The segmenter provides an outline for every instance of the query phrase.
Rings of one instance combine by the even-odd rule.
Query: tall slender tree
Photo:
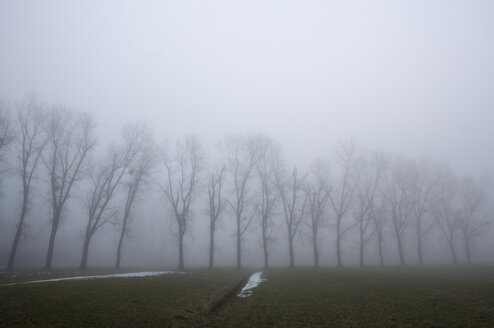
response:
[[[45,264],[45,269],[50,269],[52,266],[55,238],[65,210],[66,202],[70,198],[72,190],[77,181],[80,179],[83,165],[89,153],[93,148],[96,142],[93,138],[94,123],[92,117],[87,114],[76,114],[64,108],[54,108],[48,115],[48,124],[47,128],[48,138],[48,154],[42,158],[48,170],[50,183],[51,203],[52,216],[51,221],[51,229],[47,254]]]
[[[38,166],[44,149],[48,141],[46,131],[45,114],[41,105],[34,96],[29,96],[17,105],[17,126],[18,134],[15,144],[15,149],[17,154],[18,168],[17,172],[21,183],[22,196],[20,216],[17,225],[16,233],[14,239],[11,249],[7,268],[9,271],[13,270],[17,251],[25,225],[25,221],[28,213],[31,196],[32,183],[36,178],[38,171]]]
[[[102,165],[90,171],[90,188],[88,192],[86,203],[86,207],[88,211],[88,219],[83,246],[80,268],[86,270],[90,243],[95,233],[119,213],[116,211],[112,211],[109,205],[114,197],[122,179],[132,163],[141,150],[144,142],[143,137],[136,131],[129,131],[131,128],[123,129],[124,138],[124,145],[111,148]]]
[[[319,249],[318,245],[319,241],[319,230],[327,210],[327,206],[329,201],[329,194],[330,190],[329,181],[329,169],[327,163],[321,160],[317,160],[313,165],[309,177],[304,185],[305,192],[307,196],[308,206],[308,227],[309,227],[312,244],[314,259],[314,266],[319,268]]]
[[[486,198],[485,184],[477,182],[471,177],[466,177],[460,180],[458,188],[459,195],[459,201],[457,215],[458,225],[462,234],[467,262],[469,265],[472,264],[472,244],[481,234],[490,223],[485,212]]]
[[[270,246],[273,240],[273,213],[278,197],[276,190],[276,184],[275,177],[277,173],[281,168],[280,147],[275,141],[264,135],[259,134],[254,137],[255,146],[258,157],[255,168],[255,175],[258,183],[260,200],[258,201],[259,205],[259,222],[261,229],[261,238],[264,257],[264,267],[269,268],[269,252]]]
[[[242,263],[242,238],[256,214],[257,210],[249,196],[250,186],[257,157],[253,136],[231,135],[224,138],[220,147],[224,157],[226,170],[229,174],[233,185],[233,195],[227,202],[234,213],[236,236],[236,267],[241,269]]]
[[[156,163],[156,148],[153,137],[148,126],[141,124],[127,124],[123,130],[124,138],[129,144],[132,140],[136,140],[137,153],[131,161],[127,170],[128,178],[123,182],[126,196],[121,224],[120,234],[117,246],[116,262],[115,267],[116,271],[120,269],[122,255],[122,251],[125,237],[128,233],[133,208],[136,201],[139,200],[139,195],[144,191],[143,187],[148,184],[152,169]]]
[[[284,176],[283,172],[280,172],[277,176],[277,185],[282,203],[287,232],[289,251],[290,267],[295,267],[294,252],[294,240],[303,220],[306,209],[308,195],[304,193],[302,188],[305,177],[299,177],[297,169],[295,167],[290,177],[289,178]]]
[[[412,161],[412,171],[411,188],[410,192],[412,215],[414,219],[416,236],[417,250],[419,265],[423,265],[423,241],[425,236],[430,232],[434,222],[428,213],[432,199],[438,184],[439,175],[431,160],[425,158],[417,163]]]
[[[372,225],[372,209],[375,208],[375,203],[387,163],[384,154],[378,151],[363,155],[352,175],[354,183],[356,187],[356,192],[354,212],[354,217],[358,225],[359,237],[359,263],[360,267],[364,267],[364,256],[365,246],[375,232],[376,225]]]
[[[446,240],[451,254],[452,260],[455,265],[458,263],[455,246],[455,242],[457,237],[458,229],[457,201],[457,193],[458,183],[457,181],[449,169],[445,167],[441,169],[438,187],[438,193],[431,205],[431,210],[433,214],[435,222],[438,225],[443,236]]]
[[[411,186],[413,177],[411,173],[411,161],[402,157],[398,157],[392,163],[390,179],[387,188],[387,195],[389,206],[391,213],[391,220],[394,229],[397,245],[400,261],[400,265],[406,265],[405,258],[403,240],[412,212]]]
[[[223,210],[224,206],[224,201],[222,196],[222,192],[224,177],[225,168],[223,167],[218,171],[212,172],[209,177],[208,186],[208,204],[207,211],[209,218],[209,227],[210,225],[209,234],[210,239],[209,246],[209,269],[213,268],[214,264],[215,238],[217,222],[220,215]]]
[[[376,247],[378,252],[379,260],[379,264],[384,267],[384,256],[385,236],[387,224],[389,220],[387,212],[389,212],[388,207],[387,196],[383,188],[381,188],[374,202],[371,203],[370,212],[370,217],[374,225],[374,229],[376,237]]]
[[[352,179],[352,172],[355,168],[359,160],[355,144],[353,141],[341,143],[336,147],[334,154],[334,160],[338,169],[337,173],[342,175],[332,183],[332,187],[329,196],[330,204],[336,217],[336,244],[337,266],[342,267],[341,245],[342,239],[345,233],[355,226],[355,224],[351,224],[346,226],[343,225],[343,220],[347,213],[351,205],[354,198],[355,186]]]
[[[177,233],[179,256],[179,269],[184,269],[184,236],[190,223],[191,215],[191,205],[198,187],[199,177],[203,167],[204,156],[202,146],[198,138],[194,136],[189,136],[182,142],[178,142],[174,153],[170,154],[166,148],[163,157],[163,162],[167,176],[164,191],[165,196],[172,208],[177,225]]]

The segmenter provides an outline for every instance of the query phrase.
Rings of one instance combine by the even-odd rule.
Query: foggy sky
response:
[[[291,163],[304,165],[316,157],[330,154],[332,144],[352,137],[362,144],[416,157],[425,154],[448,160],[456,171],[490,178],[494,173],[494,41],[494,2],[490,1],[173,1],[35,1],[1,0],[0,5],[0,99],[13,103],[28,93],[34,93],[47,105],[60,104],[92,113],[97,121],[100,144],[118,139],[121,126],[127,121],[147,121],[153,124],[158,139],[177,138],[193,133],[213,142],[228,134],[252,131],[265,133],[281,143],[285,154]],[[61,230],[57,238],[64,238]]]
[[[151,120],[162,137],[176,137],[191,133],[215,137],[234,132],[253,130],[268,133],[281,142],[292,156],[301,157],[318,155],[336,140],[353,137],[370,145],[407,153],[433,153],[454,161],[457,168],[466,169],[472,167],[484,171],[494,167],[492,133],[494,94],[492,90],[494,78],[494,4],[490,1],[303,1],[91,1],[69,2],[61,1],[1,1],[0,7],[0,98],[13,101],[32,91],[48,104],[62,104],[94,113],[102,131],[117,133],[124,121]]]

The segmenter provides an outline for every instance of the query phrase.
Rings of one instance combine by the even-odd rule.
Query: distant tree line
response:
[[[243,241],[248,228],[259,233],[265,266],[269,267],[275,225],[282,223],[286,233],[290,267],[296,266],[294,238],[303,234],[311,240],[315,267],[319,266],[321,240],[332,234],[338,267],[343,266],[342,241],[349,233],[358,236],[359,262],[362,267],[366,264],[365,256],[371,247],[377,251],[380,266],[385,264],[385,247],[397,247],[400,264],[406,265],[404,235],[414,236],[419,264],[424,264],[424,238],[434,230],[443,236],[451,255],[451,262],[458,263],[457,248],[463,248],[467,264],[472,263],[472,249],[476,239],[488,224],[486,185],[469,177],[457,178],[445,164],[427,158],[414,159],[393,155],[384,151],[363,149],[351,141],[336,144],[330,158],[317,158],[309,168],[290,167],[283,161],[281,144],[263,134],[238,134],[224,137],[218,145],[219,155],[208,161],[203,143],[197,136],[189,136],[175,143],[157,144],[150,129],[144,124],[131,123],[124,126],[119,142],[109,147],[97,160],[92,156],[97,146],[94,121],[90,115],[59,107],[46,108],[30,95],[11,108],[4,103],[0,108],[0,181],[7,174],[14,174],[22,192],[19,215],[8,261],[8,269],[12,271],[32,200],[33,181],[44,178],[43,193],[49,195],[50,213],[50,235],[45,264],[46,269],[51,269],[58,228],[68,214],[67,203],[73,195],[75,185],[82,185],[85,192],[82,198],[87,220],[79,268],[86,269],[92,237],[106,224],[117,223],[120,230],[114,268],[120,269],[123,246],[134,207],[151,181],[161,181],[159,192],[172,214],[180,268],[184,268],[184,236],[193,223],[191,219],[192,208],[205,199],[203,215],[209,220],[209,267],[214,266],[216,228],[219,220],[232,220],[235,228],[236,254],[236,268],[242,268]],[[394,246],[386,241],[392,236]]]

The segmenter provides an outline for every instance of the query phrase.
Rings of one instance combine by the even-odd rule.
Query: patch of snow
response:
[[[132,273],[112,274],[101,275],[83,276],[69,277],[53,279],[39,280],[23,282],[14,283],[2,285],[2,286],[6,286],[24,284],[52,282],[71,280],[86,280],[93,279],[116,278],[124,278],[139,277],[143,277],[158,276],[166,274],[181,274],[186,272],[164,271],[153,271],[149,272],[136,272]]]
[[[261,278],[262,272],[257,272],[253,274],[252,274],[249,279],[246,285],[242,288],[241,292],[237,295],[238,297],[245,298],[251,296],[253,292],[252,289],[258,286],[261,282],[266,280]]]

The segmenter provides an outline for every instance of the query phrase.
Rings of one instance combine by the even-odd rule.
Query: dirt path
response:
[[[228,303],[235,301],[237,295],[242,289],[245,286],[253,272],[245,272],[239,280],[218,293],[218,295],[212,295],[212,300],[197,309],[184,309],[174,316],[175,324],[181,327],[211,327],[211,319]]]
[[[231,287],[228,291],[218,298],[212,303],[210,308],[206,312],[206,316],[210,316],[217,312],[221,308],[226,304],[234,300],[239,292],[241,291],[243,287],[248,281],[252,273],[248,273],[242,277],[240,281]]]

